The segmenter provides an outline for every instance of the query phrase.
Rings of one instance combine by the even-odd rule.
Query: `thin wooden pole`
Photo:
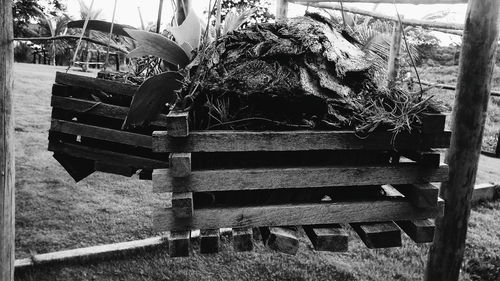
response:
[[[388,88],[394,88],[397,78],[399,70],[399,62],[400,50],[402,35],[401,24],[400,26],[399,22],[394,22],[393,32],[392,37],[390,53],[388,64]]]
[[[160,0],[159,4],[158,13],[156,29],[156,33],[160,33],[161,18],[162,14],[163,6],[163,0]]]
[[[13,78],[12,72],[13,62],[13,35],[12,0],[0,0],[0,280],[5,281],[14,281],[14,233],[15,229],[14,224],[15,216],[14,187],[15,189],[14,180],[15,175],[14,164],[14,148],[13,131],[14,125],[12,113],[12,100]]]
[[[468,222],[471,206],[470,201],[474,187],[480,154],[486,114],[491,87],[491,82],[497,45],[498,31],[497,19],[500,0],[470,0],[467,10],[459,70],[457,90],[455,97],[451,142],[447,158],[449,169],[449,180],[441,185],[441,191],[446,203],[443,217],[436,219],[436,230],[433,244],[430,249],[425,276],[425,281],[445,281],[458,280],[459,274],[463,259]]]
[[[286,19],[287,18],[288,10],[288,0],[277,0],[276,3],[276,20]]]

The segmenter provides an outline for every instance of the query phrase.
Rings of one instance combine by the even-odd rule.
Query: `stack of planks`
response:
[[[142,179],[150,179],[153,169],[168,167],[168,162],[162,154],[153,153],[151,137],[153,130],[167,130],[167,115],[161,115],[147,128],[132,132],[121,131],[121,126],[128,112],[131,100],[138,86],[125,83],[58,72],[53,86],[51,103],[52,109],[52,120],[49,135],[49,150],[54,152],[54,157],[77,182],[96,171],[111,173],[130,177],[138,171]]]
[[[450,132],[444,130],[445,116],[440,114],[425,114],[421,133],[400,134],[394,141],[390,132],[375,132],[361,139],[352,131],[293,131],[289,132],[209,131],[189,131],[188,113],[169,113],[168,118],[170,130],[153,132],[153,152],[169,154],[169,168],[153,170],[153,192],[172,193],[171,207],[158,210],[154,216],[154,225],[157,231],[169,231],[169,250],[171,256],[187,256],[190,252],[191,231],[200,230],[200,253],[213,253],[219,250],[220,228],[232,228],[234,250],[247,251],[253,248],[252,236],[258,231],[265,245],[272,249],[289,254],[295,254],[299,246],[298,231],[305,233],[317,251],[348,251],[348,227],[352,228],[369,248],[401,247],[401,229],[416,243],[432,242],[434,230],[433,219],[443,213],[444,202],[438,197],[438,188],[430,183],[448,180],[448,167],[440,162],[440,153],[432,149],[449,147]]]

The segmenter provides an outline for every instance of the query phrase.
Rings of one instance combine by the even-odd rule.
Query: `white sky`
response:
[[[140,21],[138,7],[139,7],[146,25],[150,22],[156,22],[158,10],[159,0],[118,0],[115,22],[140,27]],[[453,13],[441,21],[449,22],[463,23],[465,16],[466,8],[466,4],[410,5],[400,4],[397,6],[400,14],[407,18],[421,19],[424,16],[433,12],[444,10],[449,10]],[[101,18],[110,21],[113,13],[114,0],[94,0],[94,9],[102,9]],[[164,24],[171,21],[172,16],[172,9],[170,0],[164,0],[162,23]],[[200,16],[207,9],[209,0],[192,0],[194,9]],[[79,18],[79,5],[77,0],[67,0],[68,13],[76,18]],[[375,11],[390,15],[396,15],[393,4],[381,4],[376,7]],[[289,16],[295,16],[302,15],[305,8],[300,5],[290,4],[289,9]],[[457,40],[456,36],[446,35],[439,34],[443,45],[448,45],[453,40]],[[361,4],[346,4],[346,6],[353,6],[367,10],[374,10],[375,4]],[[82,0],[89,6],[92,0]],[[271,12],[274,12],[275,7],[271,7]]]

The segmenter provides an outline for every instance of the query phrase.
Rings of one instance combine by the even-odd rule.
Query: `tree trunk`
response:
[[[498,28],[497,23],[498,11],[500,4],[498,0],[469,0],[466,18],[460,63],[457,89],[454,107],[451,143],[447,158],[449,166],[449,180],[441,185],[441,192],[446,202],[444,216],[436,220],[436,230],[433,244],[430,251],[424,280],[431,281],[437,281],[458,280],[460,269],[462,264],[469,216],[471,206],[470,201],[475,182],[476,175],[481,148],[486,113],[490,94],[492,75],[497,44]]]
[[[8,0],[0,0],[0,280],[5,281],[14,281],[14,215],[15,209],[14,198],[14,178],[15,174],[14,165],[14,151],[12,107],[12,98],[13,78],[12,74],[13,60],[13,50],[12,1]]]

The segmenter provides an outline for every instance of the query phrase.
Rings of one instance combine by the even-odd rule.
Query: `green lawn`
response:
[[[47,133],[50,123],[50,93],[56,70],[64,69],[39,65],[15,64],[15,75],[14,108],[16,124],[16,258],[29,257],[30,252],[44,253],[59,250],[146,238],[157,234],[152,229],[151,212],[168,199],[152,194],[151,182],[96,173],[76,185],[47,150]],[[314,252],[306,238],[302,235],[300,248],[296,257],[269,251],[259,244],[252,253],[234,253],[229,245],[225,244],[221,253],[214,255],[203,255],[195,254],[191,257],[171,259],[165,252],[160,250],[120,259],[84,265],[39,269],[18,274],[15,280],[236,280],[422,280],[428,245],[415,245],[403,234],[403,248],[368,250],[355,234],[351,232],[349,252],[343,253]],[[466,258],[462,280],[497,280],[500,265],[500,201],[478,205],[473,209],[466,249]],[[478,182],[490,181],[500,182],[499,161],[482,157]],[[474,279],[477,274],[483,274]]]

